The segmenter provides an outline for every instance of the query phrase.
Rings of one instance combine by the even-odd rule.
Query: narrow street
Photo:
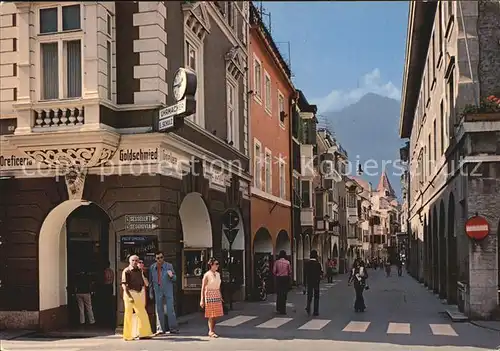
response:
[[[457,350],[466,347],[471,350],[496,349],[500,344],[499,332],[477,327],[468,323],[452,323],[444,314],[444,305],[431,293],[412,278],[406,275],[398,277],[393,268],[392,277],[386,278],[382,270],[370,271],[370,289],[365,293],[367,310],[363,315],[352,310],[353,288],[347,285],[347,276],[340,276],[331,284],[323,284],[321,289],[320,316],[315,318],[308,317],[304,310],[305,297],[300,290],[294,290],[289,294],[288,316],[278,317],[274,314],[273,296],[266,302],[241,304],[220,322],[218,327],[219,339],[210,339],[206,336],[206,325],[203,317],[191,319],[188,324],[183,325],[179,336],[166,336],[148,340],[124,343],[119,337],[81,339],[77,340],[21,339],[5,342],[1,350],[35,350],[39,349],[64,351],[97,350],[183,350],[187,347],[194,349],[243,350],[260,350],[264,348],[282,350],[298,347],[315,348],[335,346],[335,350],[358,350],[369,345],[370,350],[402,350],[423,350],[427,347],[441,347],[447,350]]]

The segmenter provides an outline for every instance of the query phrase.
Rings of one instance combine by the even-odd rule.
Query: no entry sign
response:
[[[489,233],[490,228],[488,222],[485,217],[479,216],[475,216],[468,219],[465,225],[466,234],[472,239],[477,240],[481,240],[485,238]]]

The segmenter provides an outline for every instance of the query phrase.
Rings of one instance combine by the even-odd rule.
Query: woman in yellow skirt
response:
[[[200,306],[205,309],[205,316],[208,320],[208,326],[209,330],[208,337],[217,338],[218,336],[215,331],[216,318],[220,317],[224,315],[223,308],[223,301],[221,291],[220,292],[221,278],[219,272],[217,271],[219,267],[219,261],[212,257],[208,262],[209,269],[203,277],[200,302]]]

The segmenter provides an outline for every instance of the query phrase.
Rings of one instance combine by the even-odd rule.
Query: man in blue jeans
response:
[[[165,262],[163,252],[156,252],[156,262],[151,265],[149,269],[149,275],[150,289],[149,287],[150,298],[155,300],[156,317],[157,333],[160,334],[169,332],[174,334],[178,333],[176,317],[174,307],[174,295],[173,284],[176,280],[176,275],[171,263]],[[166,304],[169,331],[166,329],[164,309]]]

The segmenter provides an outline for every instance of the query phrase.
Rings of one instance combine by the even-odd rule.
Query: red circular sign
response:
[[[484,217],[480,216],[475,216],[468,219],[465,225],[466,234],[472,239],[477,240],[481,240],[485,238],[489,234],[490,228],[488,221]]]

